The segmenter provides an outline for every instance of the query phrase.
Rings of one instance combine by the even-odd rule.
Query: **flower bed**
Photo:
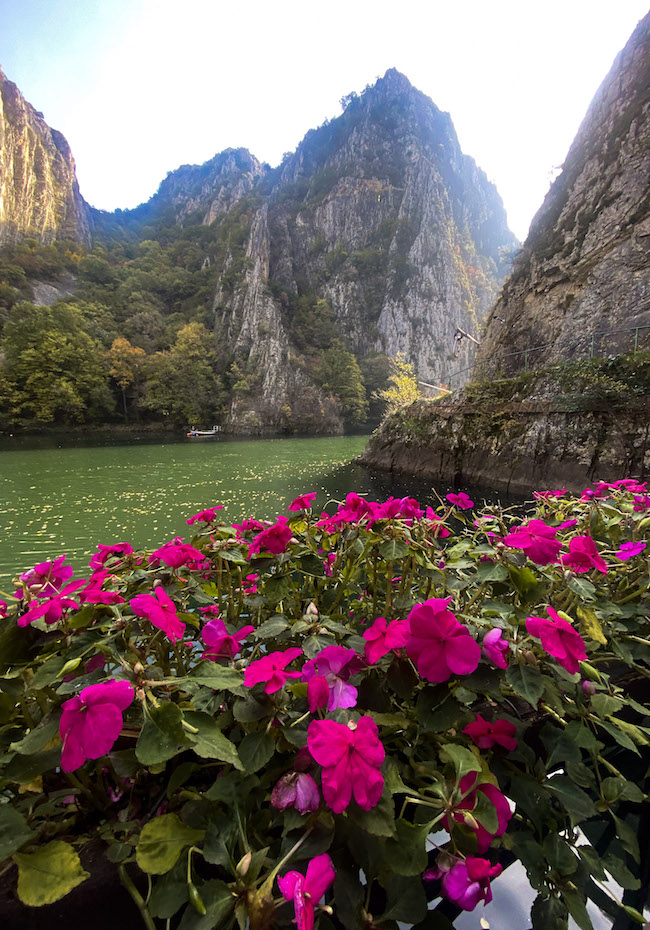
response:
[[[102,841],[148,927],[212,928],[249,927],[395,928],[398,921],[424,928],[449,928],[455,914],[488,901],[504,866],[520,859],[538,896],[531,911],[534,928],[564,928],[570,914],[581,928],[591,928],[586,901],[642,924],[644,867],[636,831],[647,810],[650,733],[648,607],[648,560],[645,545],[650,499],[644,485],[628,480],[594,486],[578,500],[561,491],[537,493],[536,509],[523,518],[493,507],[479,515],[465,493],[426,513],[410,498],[375,504],[352,493],[331,514],[311,515],[315,494],[301,495],[275,523],[223,524],[216,506],[187,519],[196,534],[188,544],[179,538],[146,555],[124,543],[97,548],[89,580],[74,580],[64,557],[35,566],[16,579],[17,595],[0,602],[0,722],[2,727],[0,849],[5,872],[17,873],[17,896],[33,908],[59,900],[87,878],[78,853],[89,840]],[[616,902],[610,879],[625,889],[625,902]]]

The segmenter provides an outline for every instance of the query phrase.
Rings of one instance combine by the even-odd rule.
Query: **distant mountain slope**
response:
[[[550,343],[550,349],[530,354],[527,363],[535,365],[574,355],[576,343],[600,331],[650,325],[650,68],[650,12],[638,25],[595,96],[567,156],[562,171],[553,184],[531,226],[531,230],[491,316],[478,358],[489,372],[491,357]],[[606,354],[631,348],[633,338],[620,336],[600,339],[596,348]],[[500,362],[503,371],[509,373],[524,365],[522,356]],[[645,345],[650,345],[650,330],[645,333]]]
[[[79,192],[74,161],[69,146],[62,134],[50,128],[39,113],[24,99],[16,85],[8,81],[0,67],[0,244],[18,241],[25,237],[33,237],[45,243],[51,242],[55,239],[67,238],[90,244],[89,209]]]

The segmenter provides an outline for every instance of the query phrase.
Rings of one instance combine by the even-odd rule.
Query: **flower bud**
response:
[[[582,682],[582,687],[583,693],[585,697],[589,697],[593,696],[596,692],[596,686],[590,681],[586,680]]]
[[[252,854],[249,850],[249,852],[245,854],[239,862],[236,867],[236,872],[238,876],[243,877],[247,874],[251,863],[252,858]]]
[[[308,605],[306,609],[306,615],[318,616],[319,612],[314,602],[312,600]]]
[[[140,661],[137,661],[133,667],[133,671],[137,676],[141,676],[142,675],[144,671],[144,667]]]

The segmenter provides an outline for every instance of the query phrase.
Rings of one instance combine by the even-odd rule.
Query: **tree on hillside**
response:
[[[390,385],[387,389],[377,392],[376,396],[386,402],[385,417],[391,414],[399,408],[409,404],[418,399],[421,395],[412,365],[407,362],[402,352],[390,360],[391,372],[388,380]]]
[[[104,419],[112,414],[114,406],[108,383],[108,374],[104,351],[85,331],[83,316],[73,307],[61,304],[50,307],[21,303],[13,308],[5,325],[1,347],[5,357],[5,374],[11,422],[22,424],[58,422],[64,424]]]
[[[361,371],[354,355],[346,349],[341,340],[335,340],[330,348],[323,353],[317,372],[317,376],[323,388],[328,391],[339,401],[344,422],[349,426],[358,426],[365,422],[368,412],[368,405]]]
[[[127,399],[126,395],[127,389],[136,387],[142,380],[143,365],[146,357],[144,350],[134,346],[125,337],[116,338],[108,352],[108,358],[110,366],[109,374],[115,380],[121,391],[124,415],[128,421]]]
[[[155,413],[180,425],[191,425],[211,422],[218,416],[225,398],[222,381],[216,375],[217,344],[214,335],[201,323],[193,322],[183,327],[178,333],[175,343],[169,350],[156,353],[148,359],[149,376],[146,384],[142,405]]]

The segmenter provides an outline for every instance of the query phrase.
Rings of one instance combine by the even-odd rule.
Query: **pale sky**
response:
[[[474,157],[500,191],[512,230],[522,239],[565,155],[591,99],[639,19],[646,15],[648,0],[409,0],[388,3],[383,0],[248,0],[244,3],[211,0],[0,0],[0,64],[31,104],[67,138],[75,158],[81,193],[94,206],[109,210],[136,206],[153,194],[166,173],[182,164],[202,163],[227,147],[246,147],[261,160],[276,166],[285,151],[293,151],[307,130],[340,113],[339,99],[352,91],[359,92],[393,66],[451,116],[464,152]]]

